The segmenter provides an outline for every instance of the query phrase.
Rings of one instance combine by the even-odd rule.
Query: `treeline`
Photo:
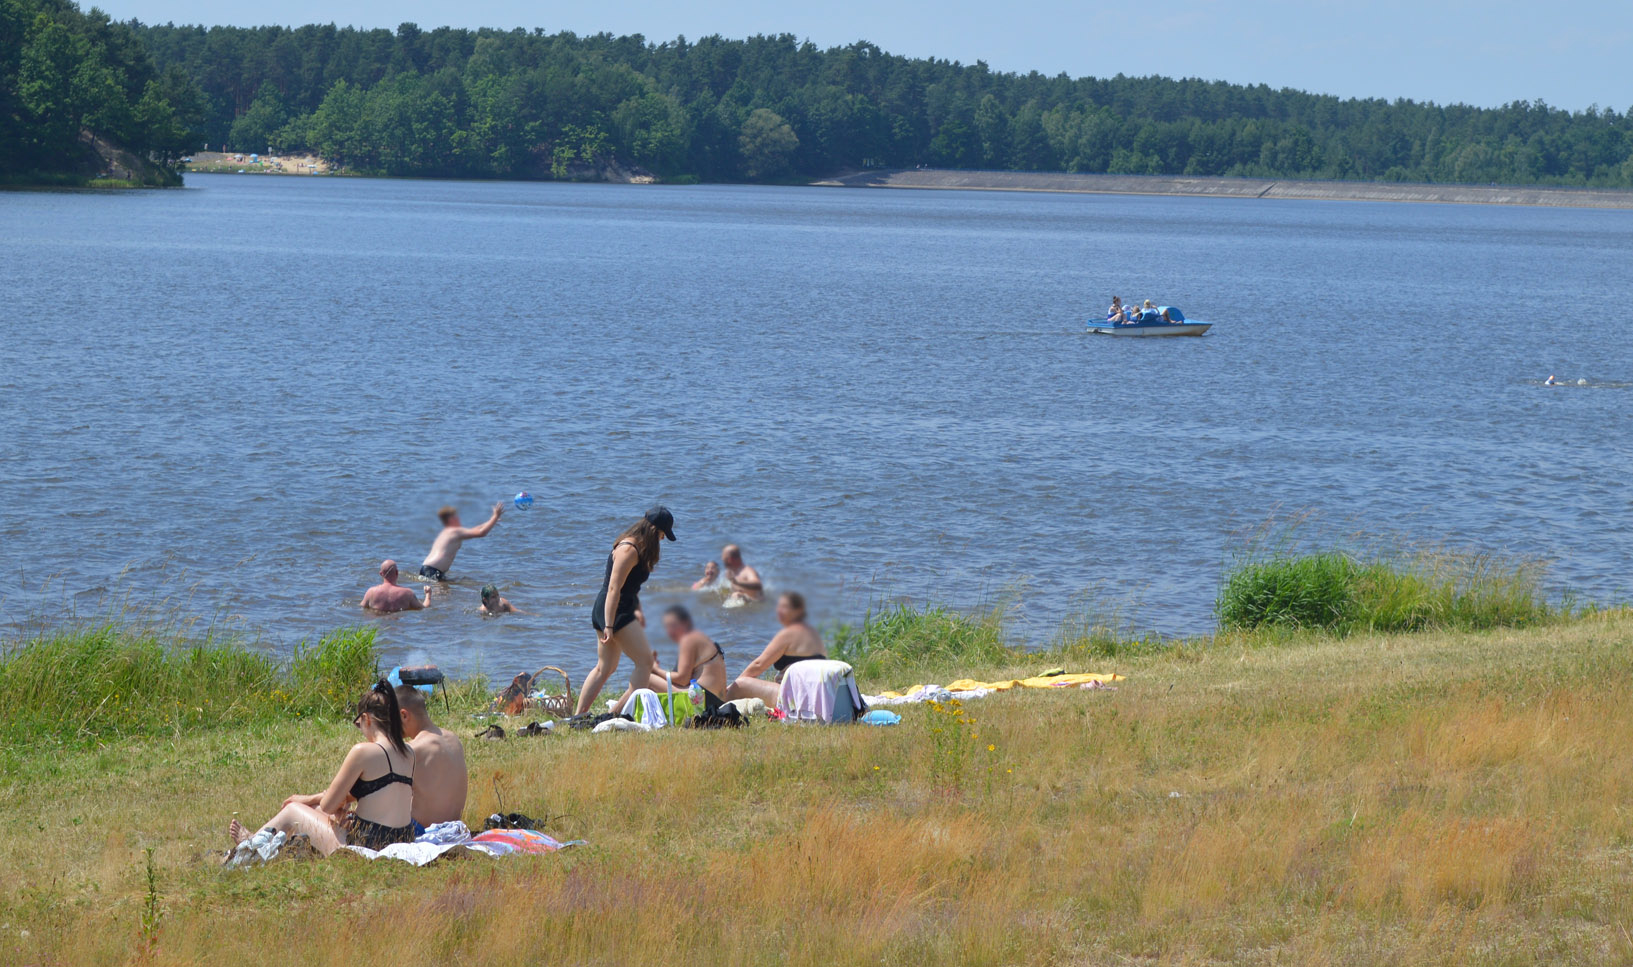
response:
[[[209,99],[204,140],[239,150],[310,150],[359,169],[402,174],[519,177],[559,174],[575,163],[612,158],[666,175],[725,180],[819,175],[864,164],[999,169],[1633,187],[1633,118],[1610,109],[1572,112],[1523,101],[1497,108],[1331,97],[1284,89],[1154,77],[1097,79],[993,72],[986,66],[892,56],[865,42],[826,50],[785,36],[649,43],[643,37],[443,28],[429,31],[405,23],[394,31],[311,26],[296,28],[135,27],[160,64],[185,69]]]
[[[113,22],[97,9],[85,14],[70,0],[0,0],[0,181],[81,181],[100,164],[90,136],[159,165],[149,172],[173,180],[172,164],[200,139],[206,103],[196,85],[179,65],[161,71],[147,54],[131,25]]]

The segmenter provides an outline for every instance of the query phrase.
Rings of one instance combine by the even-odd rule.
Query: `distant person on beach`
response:
[[[722,549],[722,563],[734,595],[740,595],[745,601],[758,601],[764,599],[764,585],[757,571],[745,563],[741,549],[738,545],[732,544]]]
[[[311,845],[326,857],[344,845],[355,845],[378,851],[387,845],[413,841],[413,790],[415,754],[406,744],[401,713],[393,686],[380,679],[360,698],[353,724],[362,731],[361,740],[352,746],[327,789],[319,794],[288,796],[279,812],[260,828],[308,835]],[[234,848],[254,833],[234,818],[227,829]],[[347,803],[355,803],[348,813]]]
[[[364,594],[361,605],[364,609],[383,614],[424,609],[429,606],[432,590],[427,586],[423,600],[417,597],[413,591],[397,584],[399,569],[393,560],[387,559],[380,564],[381,583],[371,587]]]
[[[468,794],[468,774],[462,742],[456,735],[435,725],[429,715],[424,692],[408,685],[399,685],[394,689],[400,711],[404,735],[413,754],[412,821],[418,834],[434,824],[462,819]]]
[[[685,607],[676,604],[663,613],[662,622],[665,633],[678,647],[674,670],[665,670],[655,653],[650,683],[644,686],[663,696],[669,689],[686,690],[694,679],[705,692],[705,701],[700,711],[716,708],[725,701],[728,683],[724,652],[720,645],[696,628],[692,616]],[[614,707],[621,708],[632,692],[632,688],[626,690]]]
[[[657,661],[645,635],[645,620],[639,601],[639,591],[659,562],[662,540],[675,541],[673,516],[667,508],[659,506],[651,509],[619,536],[608,556],[602,587],[592,607],[591,622],[597,634],[597,663],[582,685],[575,714],[586,714],[624,655],[633,663],[629,680],[631,690],[646,687]]]
[[[781,595],[777,605],[777,617],[783,627],[771,640],[759,656],[753,660],[727,688],[726,699],[731,700],[742,698],[759,698],[769,706],[776,704],[783,670],[800,661],[827,658],[821,637],[808,622],[805,600],[801,594],[790,591]],[[772,668],[778,673],[775,681],[764,680],[760,676]]]
[[[501,596],[495,584],[488,583],[483,586],[480,593],[481,597],[480,611],[487,615],[512,614],[529,614],[513,606],[511,602]]]
[[[419,576],[439,582],[445,582],[457,554],[465,540],[486,537],[500,520],[503,509],[503,503],[496,503],[488,520],[478,527],[466,528],[462,526],[457,510],[451,506],[443,506],[437,513],[443,527],[419,570]]]
[[[714,588],[719,582],[720,569],[718,564],[712,560],[704,564],[703,576],[693,583],[692,590],[708,590]]]

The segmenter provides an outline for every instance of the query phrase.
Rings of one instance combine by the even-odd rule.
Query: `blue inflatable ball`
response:
[[[524,491],[516,495],[513,501],[515,506],[519,509],[526,510],[532,506],[534,499],[530,494]]]

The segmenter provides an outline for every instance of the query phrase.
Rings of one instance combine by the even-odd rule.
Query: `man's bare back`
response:
[[[422,576],[428,568],[442,575],[446,575],[465,540],[485,537],[499,520],[502,513],[502,504],[495,504],[490,519],[480,526],[472,528],[463,527],[456,513],[450,508],[444,508],[441,514],[444,524],[422,564]]]
[[[415,821],[426,827],[442,822],[462,819],[468,792],[468,775],[462,742],[452,733],[434,725],[430,725],[408,740],[415,756],[412,813]]]
[[[364,593],[361,604],[363,608],[378,613],[392,613],[409,610],[420,610],[428,606],[431,594],[427,588],[423,602],[411,589],[397,585],[398,569],[395,563],[389,559],[381,563],[381,583],[371,587]]]

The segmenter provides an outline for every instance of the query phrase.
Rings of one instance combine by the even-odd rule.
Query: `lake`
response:
[[[387,656],[502,677],[553,662],[581,677],[595,659],[588,614],[614,536],[654,502],[672,507],[678,531],[644,597],[648,613],[684,601],[740,669],[776,627],[768,607],[729,610],[689,586],[725,542],[739,542],[773,588],[806,591],[817,622],[860,621],[870,605],[903,597],[967,607],[1010,600],[1016,640],[1044,645],[1062,621],[1089,608],[1120,607],[1141,627],[1174,634],[1207,631],[1222,568],[1266,521],[1310,517],[1304,535],[1448,546],[1547,560],[1549,590],[1607,602],[1627,599],[1633,378],[1627,300],[1633,275],[1633,212],[1523,208],[968,192],[486,183],[193,175],[179,192],[0,193],[0,530],[9,564],[0,592],[1,621],[13,626],[125,609],[253,632],[277,650],[344,624],[375,621]],[[415,572],[437,530],[436,507],[456,503],[469,525],[522,489],[537,501],[458,554],[453,590],[425,613],[365,619],[357,604],[384,556]],[[1216,328],[1201,339],[1122,340],[1084,334],[1113,294],[1174,304]],[[484,620],[475,610],[485,580],[533,615]],[[1587,386],[1542,387],[1549,373]]]

